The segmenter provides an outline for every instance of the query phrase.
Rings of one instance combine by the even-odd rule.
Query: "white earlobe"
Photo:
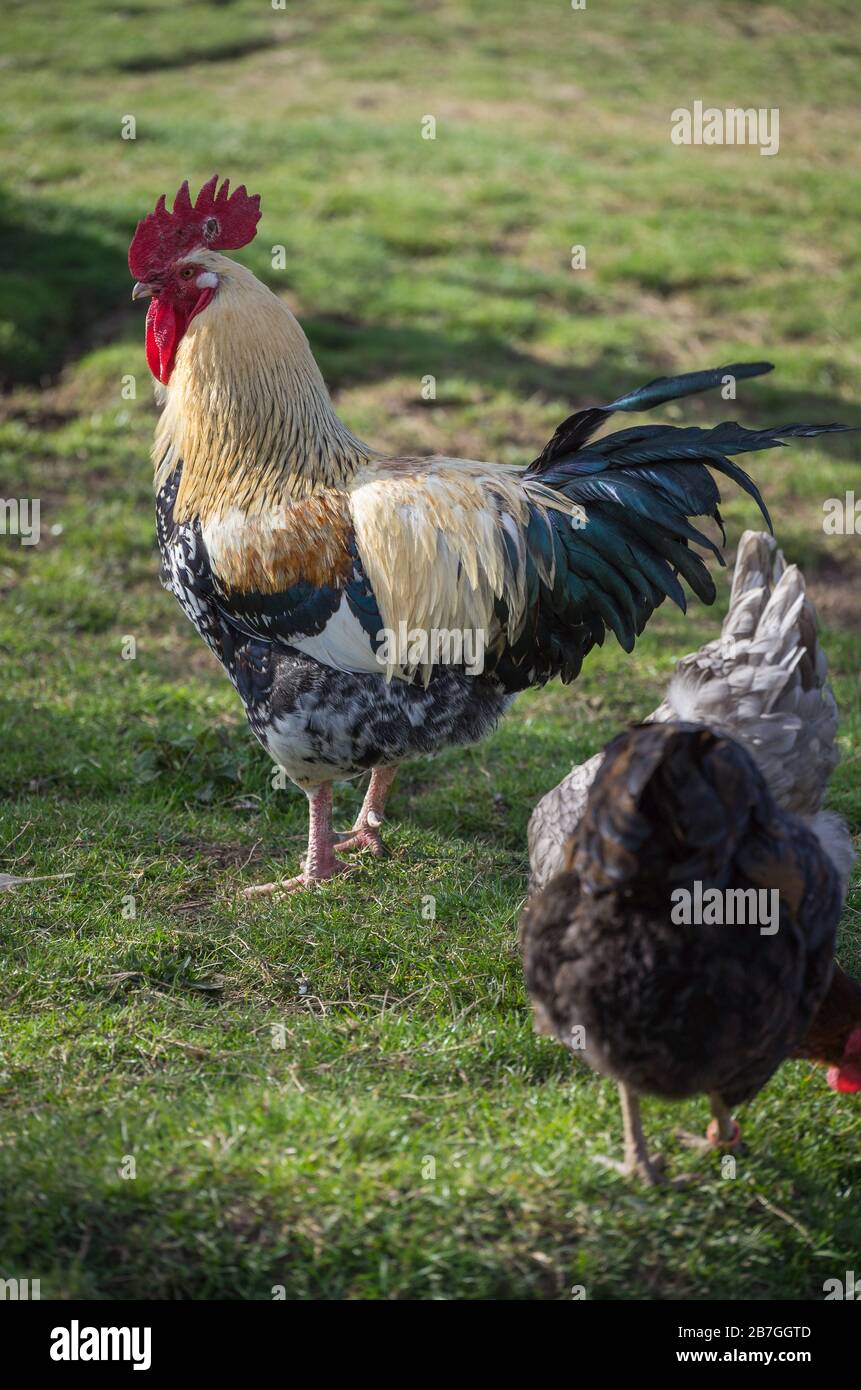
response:
[[[195,282],[198,289],[215,289],[218,284],[218,278],[215,272],[209,271],[205,271],[198,276]]]

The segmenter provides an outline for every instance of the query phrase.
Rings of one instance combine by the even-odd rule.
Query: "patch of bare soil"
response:
[[[185,856],[204,859],[216,868],[241,868],[265,858],[264,850],[257,844],[250,845],[246,842],[209,842],[190,835],[184,835],[170,841],[170,847]]]
[[[844,553],[839,558],[823,554],[818,559],[815,571],[806,573],[807,589],[816,608],[819,618],[830,626],[839,627],[861,632],[861,543],[857,555]]]

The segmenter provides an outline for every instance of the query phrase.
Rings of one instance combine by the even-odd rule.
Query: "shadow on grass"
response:
[[[116,227],[59,203],[41,200],[26,204],[0,186],[0,260],[6,268],[0,283],[0,387],[37,382],[57,371],[64,361],[83,352],[96,322],[129,298],[129,271],[116,251],[124,230],[119,223]]]
[[[274,1287],[283,1286],[287,1299],[410,1298],[434,1295],[419,1248],[404,1249],[403,1238],[389,1212],[333,1220],[333,1213],[257,1190],[247,1179],[210,1175],[184,1187],[151,1185],[143,1192],[140,1183],[93,1184],[89,1191],[40,1193],[39,1230],[30,1230],[23,1254],[12,1244],[8,1255],[53,1272],[41,1280],[43,1298],[193,1300],[272,1300]],[[448,1280],[452,1289],[478,1289],[479,1298],[548,1298],[559,1294],[558,1283],[524,1255],[500,1248],[497,1263],[467,1244],[449,1255]],[[392,1266],[388,1293],[378,1292],[373,1271],[381,1261]],[[570,1259],[574,1249],[562,1230],[558,1235],[560,1258]],[[499,1212],[499,1235],[505,1233],[505,1212]]]
[[[713,1238],[722,1227],[728,1236],[741,1216],[761,1231],[764,1210],[756,1194],[800,1177],[792,1163],[762,1159],[760,1184],[735,1191],[731,1204],[711,1173],[699,1171],[688,1155],[681,1169],[696,1179],[680,1190],[668,1186],[648,1191],[587,1164],[572,1189],[560,1181],[558,1193],[533,1192],[522,1215],[520,1191],[484,1193],[482,1206],[468,1213],[453,1201],[450,1219],[472,1239],[451,1239],[440,1229],[427,1197],[405,1187],[388,1186],[385,1204],[338,1208],[314,1195],[319,1183],[300,1178],[265,1183],[245,1172],[201,1171],[183,1182],[147,1179],[143,1163],[137,1181],[107,1180],[60,1168],[59,1177],[18,1170],[15,1211],[7,1214],[3,1240],[7,1261],[42,1270],[42,1295],[47,1298],[221,1300],[270,1300],[279,1285],[288,1299],[394,1298],[551,1299],[567,1297],[567,1270],[583,1268],[590,1298],[627,1299],[633,1297],[792,1298],[821,1296],[822,1271],[777,1219],[769,1232],[773,1250],[752,1267],[744,1241],[726,1244],[721,1262],[706,1272],[686,1264],[679,1247],[700,1225]],[[853,1249],[854,1222],[825,1209],[819,1192],[804,1190],[797,1204],[803,1219],[833,1220],[832,1242],[838,1264]],[[405,1210],[414,1214],[409,1236],[404,1238]],[[124,1163],[118,1141],[116,1164]]]
[[[116,61],[107,66],[122,72],[136,73],[140,72],[147,73],[155,69],[162,71],[173,69],[182,69],[203,64],[216,64],[243,58],[261,51],[283,46],[275,36],[260,35],[239,39],[228,39],[208,45],[180,47],[174,53],[144,51]]]
[[[409,326],[362,323],[327,316],[303,317],[302,321],[326,379],[332,389],[385,381],[395,374],[413,376],[417,384],[425,374],[475,381],[490,392],[506,391],[515,396],[561,399],[571,411],[593,404],[604,404],[655,377],[667,374],[667,367],[644,358],[640,370],[633,370],[614,351],[605,352],[585,369],[556,365],[490,332],[464,335],[453,325],[449,334]],[[738,417],[752,425],[800,422],[861,424],[861,401],[856,412],[848,411],[845,399],[825,393],[781,387],[778,368],[773,375],[743,384],[736,402],[724,402],[715,391],[685,402],[686,413],[703,416],[703,424]],[[854,463],[861,447],[855,436],[822,436],[815,441],[817,449]],[[686,369],[697,370],[722,364],[716,360],[691,360]],[[612,427],[624,428],[624,417],[619,417]],[[536,439],[536,453],[544,441]],[[662,419],[659,408],[653,418]]]

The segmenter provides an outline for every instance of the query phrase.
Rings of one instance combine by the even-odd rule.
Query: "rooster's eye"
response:
[[[181,278],[189,279],[196,273],[194,267],[190,266],[185,266],[180,272]]]

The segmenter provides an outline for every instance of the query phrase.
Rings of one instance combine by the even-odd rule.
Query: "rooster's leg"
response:
[[[624,1160],[620,1162],[600,1156],[598,1160],[603,1166],[610,1167],[628,1177],[635,1176],[650,1186],[662,1182],[661,1171],[663,1159],[649,1157],[640,1115],[639,1101],[637,1093],[620,1081],[618,1085],[623,1119],[625,1152]]]
[[[336,837],[336,843],[339,850],[346,851],[365,849],[379,858],[385,852],[380,829],[384,816],[385,803],[397,770],[396,766],[372,769],[370,782],[361,809],[352,830]]]
[[[287,892],[313,886],[338,874],[348,872],[350,867],[336,858],[334,852],[335,837],[332,830],[332,783],[324,783],[307,793],[309,802],[309,832],[307,853],[300,874],[291,878],[244,889],[245,896],[254,896],[279,892]]]

